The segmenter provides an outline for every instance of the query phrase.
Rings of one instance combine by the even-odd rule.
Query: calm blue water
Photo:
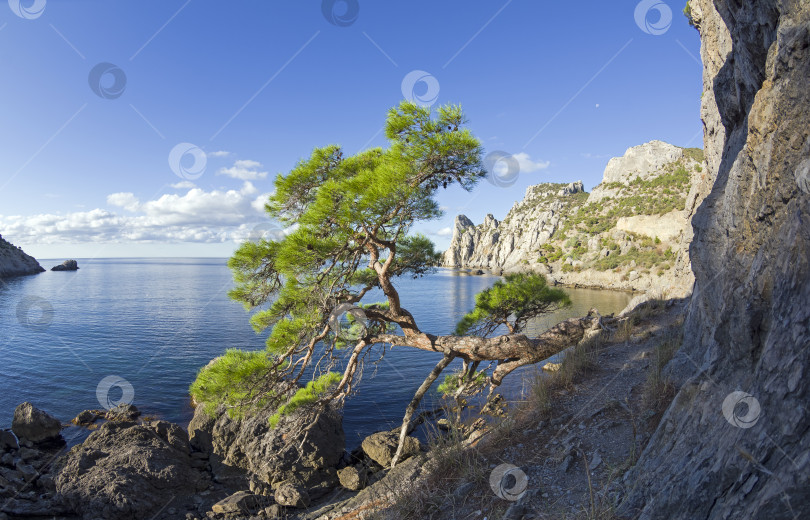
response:
[[[249,315],[241,305],[226,298],[233,281],[224,259],[79,259],[79,272],[51,272],[0,281],[0,427],[9,427],[15,406],[26,400],[67,422],[82,410],[100,407],[95,391],[104,377],[119,376],[133,385],[135,403],[144,413],[186,425],[193,413],[186,393],[199,368],[228,348],[263,349],[265,336],[255,334],[248,324]],[[357,445],[363,436],[399,424],[406,405],[440,355],[401,347],[392,349],[378,365],[367,367],[357,395],[348,400],[343,414],[349,448]],[[452,270],[443,270],[419,280],[403,279],[397,283],[404,307],[412,312],[423,330],[438,334],[451,333],[457,320],[472,307],[475,294],[494,283],[497,277],[461,275]],[[631,298],[628,294],[605,291],[570,290],[575,306],[536,325],[535,332],[568,317],[582,315],[593,305],[605,314],[622,309]],[[75,427],[64,433],[69,442],[78,442],[87,433]],[[109,396],[112,401],[120,398],[122,389],[113,387]],[[56,265],[60,261],[42,261],[43,266]]]

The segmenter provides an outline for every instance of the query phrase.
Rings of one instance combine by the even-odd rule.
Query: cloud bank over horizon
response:
[[[262,193],[249,181],[244,181],[240,189],[215,189],[207,192],[187,180],[171,185],[172,189],[184,190],[186,193],[166,193],[155,199],[142,201],[132,192],[119,192],[108,195],[106,199],[107,208],[102,208],[58,214],[43,213],[31,215],[0,215],[0,232],[14,242],[28,244],[109,243],[139,242],[144,243],[176,242],[207,243],[240,242],[248,238],[255,226],[266,225],[268,219],[262,208],[271,193]]]

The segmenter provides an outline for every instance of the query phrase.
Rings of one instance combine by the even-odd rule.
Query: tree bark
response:
[[[533,339],[521,334],[508,334],[491,338],[484,338],[476,336],[438,336],[430,334],[405,330],[403,335],[387,334],[380,335],[367,339],[368,343],[387,343],[399,346],[407,346],[429,351],[441,352],[447,356],[459,357],[468,362],[499,361],[499,365],[493,373],[492,384],[499,385],[505,376],[520,366],[535,363],[548,358],[582,340],[586,332],[604,325],[604,320],[595,309],[591,309],[586,317],[565,320]]]

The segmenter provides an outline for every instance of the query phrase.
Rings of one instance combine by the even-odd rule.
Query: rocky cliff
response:
[[[709,177],[700,189],[708,194],[692,219],[695,235],[689,250],[696,281],[684,330],[684,344],[667,370],[682,386],[628,480],[634,485],[620,512],[632,518],[740,518],[773,519],[810,517],[810,394],[810,306],[810,49],[810,3],[803,0],[690,0],[692,20],[701,33],[705,91],[702,106]]]
[[[45,271],[36,260],[22,251],[21,249],[6,241],[0,235],[0,278],[34,274]]]
[[[698,187],[707,180],[702,150],[681,148],[659,141],[652,142],[628,149],[623,157],[610,159],[601,182],[589,195],[580,181],[566,185],[546,183],[529,187],[523,200],[516,203],[501,222],[490,215],[477,227],[463,214],[456,218],[452,241],[442,260],[446,267],[481,268],[498,271],[529,270],[541,272],[554,282],[571,285],[660,292],[682,297],[691,291],[693,279],[686,250],[692,238],[690,220],[700,199]]]

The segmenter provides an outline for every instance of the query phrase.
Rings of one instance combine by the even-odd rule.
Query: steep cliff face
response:
[[[703,119],[705,126],[705,147],[710,176],[703,188],[708,194],[693,218],[695,236],[689,251],[696,281],[684,330],[684,345],[667,370],[682,386],[627,481],[634,484],[620,511],[632,518],[739,518],[772,519],[810,517],[810,275],[810,4],[804,0],[690,0],[691,13],[701,34],[704,69]]]
[[[0,278],[25,275],[40,273],[45,271],[35,259],[4,239],[0,235]]]
[[[691,291],[693,279],[686,250],[692,237],[690,220],[701,197],[698,189],[707,179],[701,150],[680,148],[660,141],[653,141],[630,149],[622,157],[611,159],[604,173],[603,182],[589,194],[584,192],[582,183],[537,185],[528,188],[524,199],[516,203],[501,222],[490,215],[477,227],[463,214],[456,218],[452,242],[444,257],[444,266],[480,268],[499,270],[532,270],[546,275],[551,281],[569,285],[661,292],[674,296],[684,296]]]

